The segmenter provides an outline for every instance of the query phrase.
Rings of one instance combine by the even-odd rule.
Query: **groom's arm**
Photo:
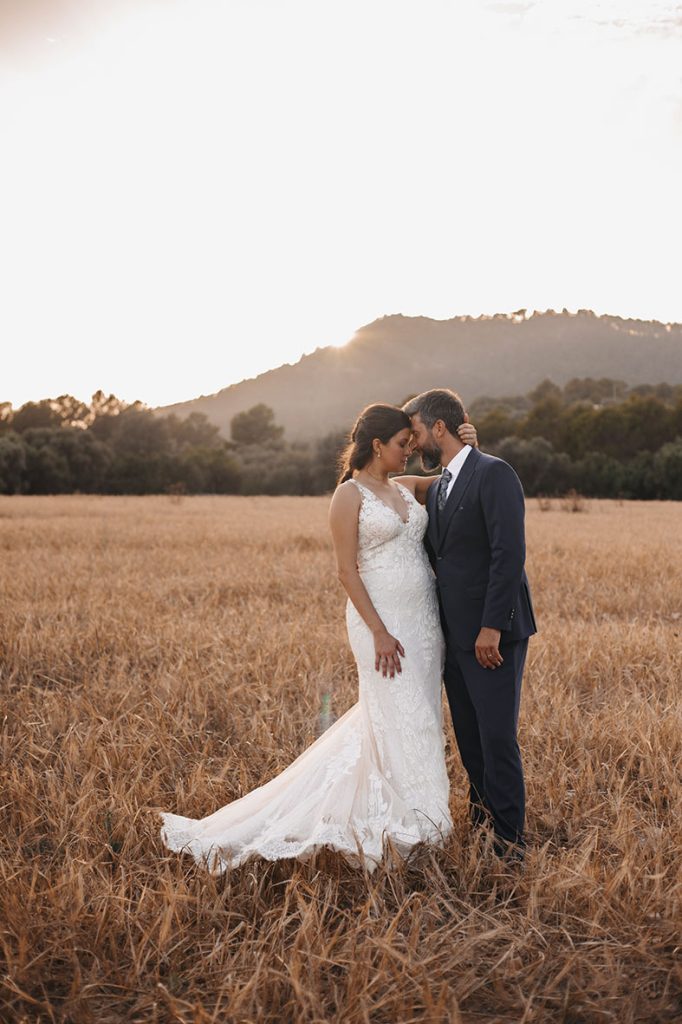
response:
[[[515,471],[505,462],[497,460],[489,465],[481,481],[480,498],[491,554],[488,583],[482,617],[481,626],[501,631],[509,630],[512,624],[525,561],[525,505],[522,485]]]

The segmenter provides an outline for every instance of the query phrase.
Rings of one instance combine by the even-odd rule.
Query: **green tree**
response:
[[[68,461],[65,455],[52,445],[51,441],[56,431],[43,428],[36,428],[26,432],[26,471],[27,491],[32,494],[55,494],[68,493],[73,490],[73,483]]]
[[[682,436],[662,446],[654,458],[654,473],[659,497],[663,499],[682,501]]]
[[[627,462],[623,463],[623,486],[622,497],[630,499],[647,500],[656,498],[658,494],[658,483],[655,463],[650,454],[646,452],[640,452]]]
[[[531,403],[527,396],[509,396],[497,397],[483,396],[472,401],[468,408],[471,420],[476,423],[484,416],[493,411],[502,412],[517,420],[530,409]]]
[[[5,494],[21,493],[25,482],[26,460],[26,446],[22,438],[10,432],[0,436],[0,493]]]
[[[104,416],[116,416],[130,405],[119,399],[113,394],[106,395],[101,389],[92,395],[90,406],[90,412],[93,417]]]
[[[12,415],[12,429],[19,433],[29,429],[52,428],[63,426],[76,426],[83,427],[87,426],[91,418],[90,407],[73,396],[65,394],[55,398],[44,399],[38,402],[30,402],[26,403]]]
[[[682,395],[671,409],[670,416],[670,426],[672,437],[676,438],[682,435]]]
[[[148,456],[153,457],[170,454],[172,447],[172,437],[167,418],[156,416],[151,410],[136,404],[125,409],[116,416],[113,430],[110,439],[110,443],[116,452],[121,455]]]
[[[666,382],[653,385],[647,384],[635,385],[629,389],[629,395],[636,395],[640,397],[655,397],[660,399],[670,405],[674,405],[682,401],[682,384],[673,385]]]
[[[560,450],[567,452],[572,459],[580,459],[587,455],[594,447],[594,424],[599,411],[591,402],[583,401],[577,401],[564,409],[555,435],[556,447]]]
[[[508,462],[516,471],[527,495],[545,494],[547,495],[564,493],[572,484],[572,468],[567,454],[555,452],[551,444],[545,438],[537,437],[528,440],[520,438],[509,437],[501,441],[494,449],[494,454]]]
[[[76,426],[83,427],[87,425],[90,419],[90,407],[78,399],[70,395],[66,394],[50,400],[53,411],[58,415],[61,425],[66,426]]]
[[[200,449],[193,458],[199,461],[204,471],[205,477],[204,489],[211,493],[222,494],[235,494],[240,492],[242,473],[241,467],[237,459],[224,448],[220,448]]]
[[[519,425],[517,433],[523,438],[543,438],[558,448],[563,431],[564,406],[561,400],[554,395],[548,395],[535,403],[527,415]]]
[[[199,447],[203,448],[224,447],[225,443],[220,434],[220,428],[211,422],[205,414],[197,411],[191,413],[184,419],[172,414],[164,418],[172,438],[179,449]]]
[[[480,438],[479,442],[482,447],[489,447],[498,443],[504,438],[515,435],[519,425],[519,420],[503,409],[494,407],[475,424]]]
[[[574,464],[574,486],[581,494],[603,498],[617,498],[624,492],[626,475],[622,463],[600,452],[590,452]]]
[[[144,409],[143,403],[139,402],[128,404],[119,399],[114,394],[105,395],[103,391],[99,390],[93,394],[90,405],[89,428],[98,438],[104,441],[109,441],[113,436],[116,430],[119,416],[126,410],[130,408],[137,409]]]
[[[314,493],[322,494],[334,490],[338,474],[338,464],[340,455],[348,440],[347,432],[330,432],[316,441],[311,458],[311,482]]]
[[[177,482],[183,478],[182,466],[179,460],[165,453],[122,451],[114,454],[112,466],[108,479],[108,492],[116,494],[155,494],[164,493],[168,486]]]
[[[249,409],[235,415],[231,421],[231,436],[236,443],[248,445],[260,445],[279,440],[283,436],[284,428],[275,424],[273,410],[267,405],[261,403]]]
[[[27,429],[54,428],[61,426],[62,421],[58,412],[53,408],[51,400],[47,399],[38,402],[28,402],[15,411],[12,418],[12,429],[17,433],[22,433]]]
[[[13,408],[11,402],[0,402],[0,434],[5,433],[12,429]]]
[[[544,378],[532,391],[528,393],[528,397],[533,405],[550,400],[562,401],[562,390],[552,381],[548,378]]]
[[[625,381],[606,378],[597,379],[589,378],[572,378],[563,388],[564,399],[569,403],[580,401],[587,401],[593,404],[601,404],[607,401],[623,400],[628,391],[628,386]]]
[[[599,451],[618,459],[626,460],[643,451],[654,452],[674,436],[673,427],[673,410],[656,398],[641,398],[634,396],[621,403],[605,406],[596,411],[592,426],[592,433],[589,446],[590,450]]]
[[[113,459],[113,455],[109,447],[103,443],[87,430],[75,427],[70,429],[63,429],[55,433],[51,446],[61,453],[67,461],[71,478],[71,489],[85,493],[99,493],[106,488],[108,475]]]
[[[55,429],[32,429],[25,431],[22,436],[26,446],[26,477],[29,491],[36,494],[80,492],[97,493],[106,489],[108,472],[112,462],[112,454],[109,448],[86,430],[74,427]]]

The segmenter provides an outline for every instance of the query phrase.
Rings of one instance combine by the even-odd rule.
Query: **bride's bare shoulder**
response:
[[[361,503],[361,495],[359,490],[351,478],[343,483],[339,484],[333,494],[330,506],[330,516],[358,510]]]

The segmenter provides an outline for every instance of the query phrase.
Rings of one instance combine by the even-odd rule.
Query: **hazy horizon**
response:
[[[146,402],[143,396],[116,396],[121,399],[130,402],[139,401],[153,408],[162,408],[191,403],[199,399],[208,398],[230,387],[246,383],[285,366],[294,366],[313,352],[304,352],[297,358],[278,363],[248,377],[217,384],[212,390],[194,395],[190,395],[173,402],[155,404]],[[399,313],[387,314],[371,323],[377,323],[381,320],[394,318],[415,319],[427,319],[439,323],[445,323],[452,320],[492,320],[506,317],[518,324],[521,308],[513,311],[499,311],[491,314],[483,313],[473,316],[462,314],[440,319],[425,317],[419,313],[409,317]],[[549,315],[574,317],[581,313],[591,314],[596,318],[602,317],[637,322],[638,318],[621,317],[617,314],[597,313],[593,310],[569,310],[564,307],[560,310],[549,309],[543,310],[524,310],[525,316],[520,319],[529,320],[536,316],[544,316]],[[60,397],[56,392],[49,395],[35,395],[25,399],[23,403],[11,403],[14,409],[27,402]],[[60,394],[68,394],[88,404],[94,393],[75,393],[72,389]],[[645,321],[639,320],[644,323],[659,323],[668,329],[676,327],[682,328],[682,322]],[[351,338],[341,346],[330,346],[341,348],[347,347],[356,335],[371,324],[359,326]],[[106,387],[102,387],[95,390],[101,390],[107,395],[113,392]],[[653,385],[660,384],[662,380],[652,380],[645,382]],[[0,403],[9,400],[0,395]],[[597,373],[597,377],[604,375]]]
[[[678,183],[682,178],[682,9],[668,0],[605,0],[597,6],[584,0],[462,1],[455,7],[436,0],[318,5],[309,0],[236,0],[228,5],[215,0],[113,0],[104,11],[82,0],[9,0],[0,9],[0,131],[3,137],[0,337],[11,354],[5,361],[0,400],[21,403],[67,392],[87,400],[97,388],[155,406],[190,400],[297,359],[320,346],[345,344],[361,325],[395,313],[437,319],[528,310],[592,309],[598,315],[682,322],[679,260],[671,249],[682,228]]]

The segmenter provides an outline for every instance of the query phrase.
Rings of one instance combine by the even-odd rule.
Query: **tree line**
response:
[[[334,488],[338,455],[347,438],[343,431],[324,432],[309,442],[288,442],[270,407],[260,404],[233,417],[229,440],[201,413],[159,416],[140,402],[126,403],[99,390],[88,404],[67,395],[26,404],[15,410],[9,403],[0,403],[0,493],[50,494],[65,493],[139,494],[168,493],[269,494],[323,494]],[[660,385],[630,388],[619,380],[582,378],[568,382],[562,389],[547,379],[527,395],[502,398],[480,398],[469,408],[483,449],[503,458],[516,468],[527,495],[561,495],[572,489],[591,497],[682,500],[682,386]],[[408,472],[421,472],[416,456],[408,467]]]
[[[321,494],[334,486],[336,449],[326,437],[307,445],[287,444],[270,408],[261,404],[232,418],[230,440],[226,440],[204,414],[193,412],[183,419],[173,414],[160,417],[140,402],[126,403],[99,390],[87,404],[68,395],[27,403],[15,411],[9,403],[0,403],[0,494],[50,494],[75,493],[127,494],[188,493],[246,494]]]
[[[547,379],[527,395],[503,399],[478,399],[469,412],[479,431],[482,446],[515,466],[527,494],[555,496],[574,490],[591,497],[682,500],[682,387],[665,384],[630,387],[618,380],[582,378],[569,381],[562,389]]]

